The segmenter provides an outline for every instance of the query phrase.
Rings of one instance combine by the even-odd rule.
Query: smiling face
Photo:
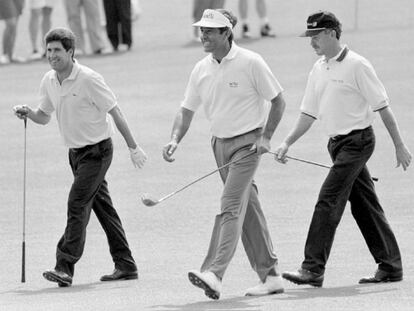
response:
[[[205,53],[206,52],[212,53],[215,56],[221,56],[219,55],[225,56],[229,50],[230,46],[228,39],[229,35],[227,30],[223,31],[219,28],[214,28],[200,27],[201,35],[201,41],[203,45]]]
[[[73,63],[72,57],[73,55],[73,49],[68,49],[67,52],[60,41],[52,41],[47,44],[46,51],[46,56],[51,67],[53,69],[59,74],[68,71],[71,67]]]

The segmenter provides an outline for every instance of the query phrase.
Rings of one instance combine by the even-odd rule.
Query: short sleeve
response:
[[[46,74],[41,81],[39,91],[39,105],[38,107],[41,111],[50,116],[54,111],[55,109],[49,95],[48,90],[48,81],[50,84],[50,79]]]
[[[259,54],[257,56],[252,63],[252,68],[253,78],[255,82],[255,86],[260,96],[269,101],[276,97],[280,93],[284,90],[283,89],[278,81],[264,60]]]
[[[301,112],[302,112],[312,117],[317,118],[319,114],[319,106],[316,94],[315,85],[315,81],[314,77],[315,73],[315,66],[310,73],[309,73],[304,95],[301,104],[300,108]]]
[[[196,111],[202,103],[201,98],[198,92],[197,87],[197,81],[198,73],[197,75],[198,70],[197,69],[197,65],[192,71],[185,91],[184,98],[181,104],[181,107],[185,108],[192,111]]]
[[[356,70],[356,78],[357,84],[362,95],[366,99],[372,110],[376,111],[388,106],[389,102],[388,96],[384,87],[382,83],[377,76],[375,71],[373,67],[368,60],[364,59],[358,63]]]
[[[116,106],[117,102],[116,96],[105,82],[103,76],[95,72],[89,76],[85,79],[87,94],[94,105],[99,109],[103,111],[107,112]]]

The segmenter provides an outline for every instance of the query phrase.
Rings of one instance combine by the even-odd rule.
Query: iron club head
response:
[[[151,198],[149,194],[146,193],[142,195],[141,198],[142,203],[147,206],[154,206],[159,203],[159,201],[152,198]]]

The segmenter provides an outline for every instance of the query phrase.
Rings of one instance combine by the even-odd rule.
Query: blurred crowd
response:
[[[139,0],[61,0],[66,14],[68,27],[73,31],[77,38],[76,47],[76,55],[97,55],[121,51],[129,51],[133,45],[132,24],[142,12]],[[57,0],[0,0],[0,21],[4,21],[5,27],[2,36],[2,50],[0,56],[0,65],[40,60],[46,57],[45,47],[43,43],[43,38],[52,27],[52,17]],[[14,50],[17,34],[17,26],[24,9],[29,11],[29,24],[28,29],[31,45],[31,50],[28,57],[24,58],[15,55]],[[275,37],[276,35],[270,24],[267,12],[267,0],[252,0],[250,5],[254,5],[260,21],[260,37]],[[192,0],[192,19],[197,22],[205,9],[225,8],[225,0]],[[241,37],[247,39],[252,38],[249,20],[249,0],[237,0],[242,29]],[[200,42],[200,36],[198,27],[193,27],[193,41]],[[110,42],[110,47],[107,46],[106,39]],[[84,41],[87,36],[89,44]]]
[[[128,51],[132,46],[132,22],[138,18],[141,10],[139,0],[62,0],[66,14],[68,27],[75,33],[77,40],[76,44],[78,56],[88,54],[96,55],[111,52],[116,52],[122,49]],[[43,42],[44,35],[52,28],[52,17],[56,0],[0,0],[0,20],[5,22],[5,26],[2,37],[2,52],[0,56],[0,64],[20,63],[28,61],[39,60],[47,56]],[[14,55],[14,49],[17,37],[17,28],[20,17],[25,9],[29,10],[29,32],[32,51],[26,59]],[[84,28],[89,40],[90,50],[87,50],[85,39]],[[105,29],[111,48],[105,47]]]

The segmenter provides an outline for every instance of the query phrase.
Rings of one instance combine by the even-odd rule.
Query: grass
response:
[[[177,151],[175,163],[170,164],[162,160],[161,149],[168,140],[173,119],[183,95],[188,76],[193,66],[205,54],[198,45],[190,44],[190,4],[179,1],[143,0],[143,17],[135,26],[135,47],[130,53],[93,58],[85,57],[79,61],[101,73],[114,91],[133,131],[150,158],[144,170],[135,170],[130,162],[127,148],[119,133],[114,136],[115,156],[107,177],[114,202],[123,221],[132,250],[139,267],[140,281],[100,284],[99,277],[113,269],[103,232],[93,215],[89,224],[85,252],[77,265],[73,287],[63,290],[44,280],[40,273],[53,267],[56,244],[64,229],[66,218],[66,199],[72,179],[65,148],[61,142],[55,120],[45,127],[29,123],[27,133],[28,162],[27,179],[27,283],[20,284],[23,163],[23,123],[12,115],[12,107],[16,104],[36,105],[37,88],[41,78],[50,67],[42,62],[0,67],[0,142],[0,182],[1,186],[0,233],[1,238],[0,261],[0,310],[276,310],[411,310],[414,303],[414,264],[412,194],[413,170],[395,169],[395,157],[392,142],[379,118],[374,124],[377,140],[377,149],[369,164],[370,171],[381,180],[375,185],[381,201],[399,242],[403,257],[405,272],[405,282],[370,286],[359,286],[356,281],[362,276],[372,273],[376,267],[347,208],[340,224],[326,273],[324,289],[313,289],[286,283],[286,294],[260,298],[245,298],[242,291],[258,281],[251,269],[241,244],[225,276],[223,297],[216,303],[210,301],[186,279],[186,271],[200,266],[206,252],[215,214],[219,212],[220,182],[218,175],[214,175],[152,208],[142,205],[138,196],[145,191],[159,198],[216,168],[209,145],[209,127],[202,111],[196,114],[192,127]],[[378,1],[374,7],[367,1],[361,1],[359,31],[353,30],[352,5],[345,6],[342,1],[321,1],[310,4],[303,0],[298,2],[299,11],[291,2],[269,3],[269,15],[279,35],[275,40],[238,40],[239,44],[262,54],[285,89],[287,108],[283,119],[272,140],[273,148],[277,146],[291,128],[296,119],[308,72],[316,58],[307,40],[293,36],[301,31],[307,14],[315,9],[316,4],[331,9],[343,18],[345,30],[342,40],[372,62],[387,90],[406,143],[414,150],[414,139],[412,134],[414,66],[411,60],[414,30],[410,27],[411,1]],[[282,271],[298,268],[303,256],[303,247],[317,194],[327,169],[291,161],[285,166],[275,163],[270,155],[264,155],[256,177],[262,202]],[[323,163],[330,164],[322,129],[317,122],[309,133],[291,149],[292,155]],[[26,14],[21,20],[17,53],[24,56],[29,49]],[[61,7],[57,4],[54,25],[65,24]],[[235,1],[228,1],[228,6],[237,13]],[[252,10],[252,26],[258,21]],[[385,27],[379,25],[382,16]],[[389,17],[399,15],[398,21]]]

